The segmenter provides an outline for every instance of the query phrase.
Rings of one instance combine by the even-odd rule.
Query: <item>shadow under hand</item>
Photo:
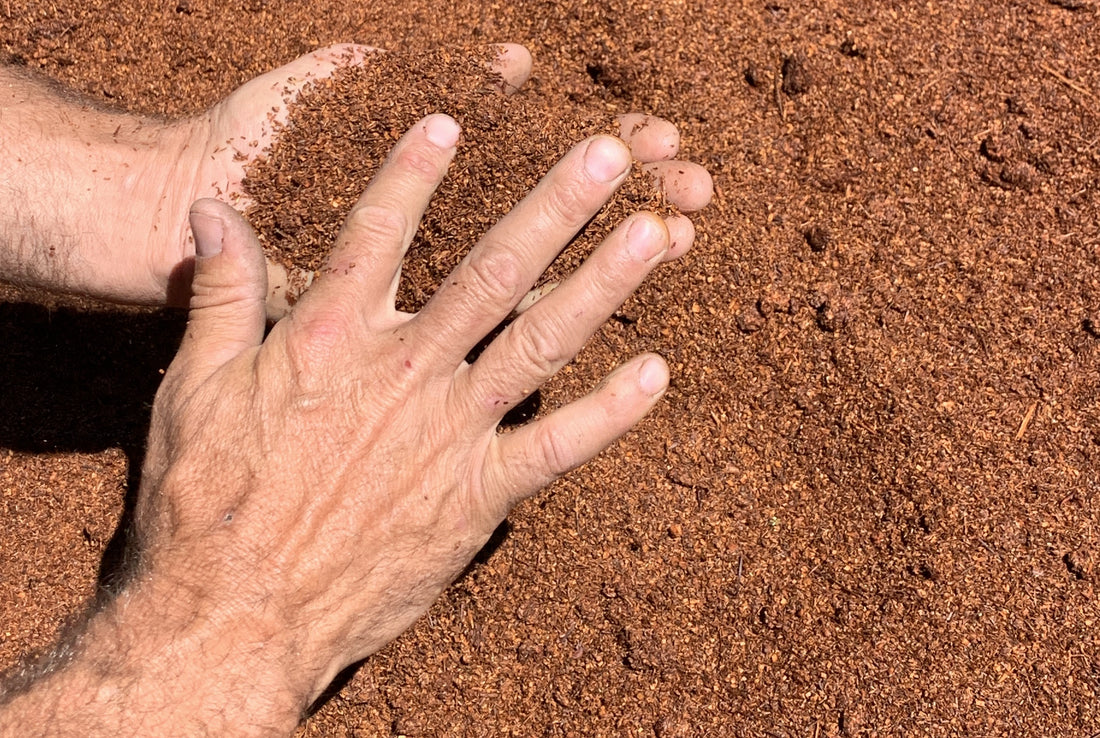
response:
[[[118,579],[138,488],[153,400],[164,372],[177,350],[186,322],[186,312],[93,306],[86,310],[72,307],[52,308],[37,304],[0,301],[0,448],[32,453],[95,452],[118,447],[126,454],[129,467],[123,516],[105,552],[99,571],[100,587],[110,590]]]

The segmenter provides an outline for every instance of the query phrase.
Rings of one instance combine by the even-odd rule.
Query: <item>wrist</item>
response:
[[[0,215],[0,278],[51,290],[79,293],[121,302],[164,303],[173,270],[189,266],[186,215],[195,189],[202,148],[206,143],[203,118],[171,123],[96,108],[86,102],[65,97],[43,82],[0,66],[0,192],[6,203]]]
[[[192,725],[180,734],[204,731],[227,735],[291,735],[309,701],[308,688],[295,683],[296,644],[278,619],[270,616],[260,603],[213,601],[205,595],[203,585],[163,576],[140,579],[104,612],[102,636],[105,648],[89,644],[89,656],[96,654],[109,660],[117,653],[119,682],[125,688],[128,679],[136,688],[131,693],[162,696],[161,713],[177,713],[166,725]]]
[[[135,582],[95,616],[71,646],[71,661],[35,683],[29,691],[10,701],[0,715],[0,725],[48,725],[52,735],[162,735],[291,736],[312,696],[310,687],[295,684],[295,650],[284,629],[239,604],[211,606],[192,586],[164,578],[147,577]]]

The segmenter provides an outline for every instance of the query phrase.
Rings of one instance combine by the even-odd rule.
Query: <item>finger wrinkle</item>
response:
[[[577,230],[587,222],[591,215],[603,202],[602,192],[608,185],[598,185],[586,176],[581,176],[554,183],[548,189],[541,209],[539,227],[531,232],[536,234],[549,231],[556,226],[564,225],[571,230]]]
[[[468,301],[480,304],[506,305],[513,301],[519,291],[523,271],[516,253],[506,247],[489,247],[480,249],[472,253],[465,269],[456,274],[449,283],[451,287],[468,288],[471,293]]]
[[[446,170],[445,162],[441,161],[440,150],[433,144],[427,145],[410,145],[402,148],[395,154],[394,163],[402,170],[412,172],[419,176],[426,182],[434,183],[442,177]]]
[[[521,319],[506,329],[506,337],[511,355],[523,366],[522,376],[550,377],[559,366],[572,356],[563,348],[566,344],[566,328],[557,316],[541,315],[537,321]]]
[[[539,458],[535,459],[536,473],[544,477],[553,479],[561,476],[578,465],[577,455],[571,445],[555,427],[543,425],[538,429],[534,446],[538,451]]]
[[[368,243],[375,247],[390,247],[399,248],[403,246],[411,231],[409,219],[402,210],[399,204],[363,203],[353,208],[345,225],[344,237],[340,240],[345,243],[352,241],[359,243]]]

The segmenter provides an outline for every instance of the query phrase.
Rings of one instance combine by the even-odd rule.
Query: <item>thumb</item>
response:
[[[238,213],[229,206],[214,199],[203,199],[193,204],[190,213],[190,223],[195,242],[196,255],[188,326],[176,362],[186,369],[189,381],[202,381],[219,367],[246,349],[262,344],[266,320],[267,266],[259,242],[251,228]]]

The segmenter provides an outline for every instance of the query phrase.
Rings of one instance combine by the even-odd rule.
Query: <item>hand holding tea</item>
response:
[[[169,122],[104,108],[58,89],[47,81],[11,66],[0,65],[0,186],[7,206],[0,212],[0,279],[58,292],[67,292],[123,303],[187,306],[195,248],[186,219],[191,202],[209,196],[245,210],[251,201],[243,185],[246,169],[280,139],[290,106],[306,88],[348,68],[378,60],[381,52],[368,46],[344,44],[317,50],[243,84],[219,103],[198,115]],[[687,211],[710,197],[710,178],[700,166],[684,163],[670,170],[680,141],[674,125],[656,118],[629,114],[622,119],[623,134],[639,160],[647,164],[672,201],[682,200]],[[498,80],[503,92],[514,92],[528,79],[532,57],[521,45],[503,44],[492,54],[488,76]],[[288,272],[281,264],[268,264],[268,317],[279,318],[288,310]],[[690,237],[688,222],[672,223],[681,243]]]

